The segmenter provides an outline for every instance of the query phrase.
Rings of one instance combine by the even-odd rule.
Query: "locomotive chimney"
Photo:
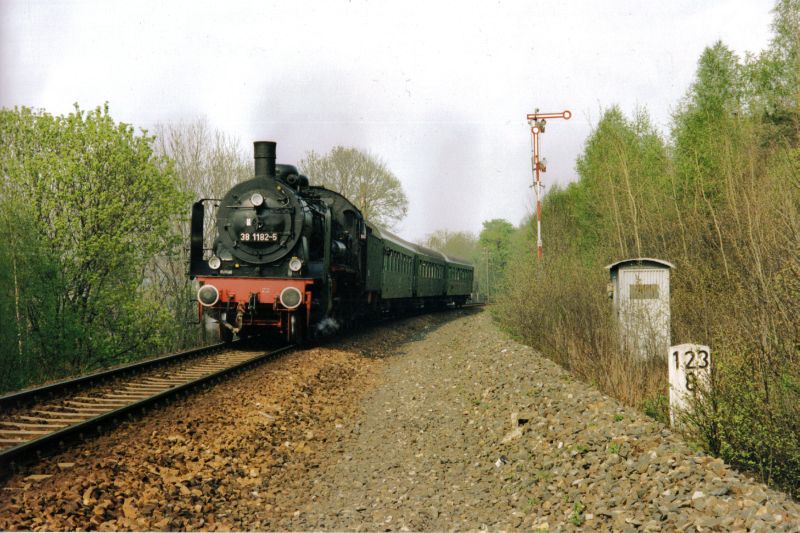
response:
[[[255,141],[254,146],[255,172],[255,178],[260,178],[264,179],[271,178],[275,178],[276,172],[276,143],[271,141]]]

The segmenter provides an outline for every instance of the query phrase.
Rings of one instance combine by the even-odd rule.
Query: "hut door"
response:
[[[620,269],[620,281],[621,295],[620,308],[622,333],[625,337],[624,344],[632,351],[644,357],[663,356],[668,348],[670,332],[668,273],[667,269],[652,269],[634,268],[636,269]]]

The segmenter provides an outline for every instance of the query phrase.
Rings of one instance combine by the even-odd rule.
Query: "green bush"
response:
[[[145,273],[154,256],[177,241],[173,221],[187,210],[187,198],[180,192],[169,162],[153,154],[151,137],[135,133],[133,127],[113,121],[106,107],[86,112],[76,108],[70,115],[56,116],[26,108],[0,109],[0,176],[4,176],[0,186],[0,262],[3,266],[0,305],[5,320],[0,321],[0,366],[0,391],[120,362],[131,357],[156,354],[168,345],[166,332],[174,327],[157,294],[148,293]]]

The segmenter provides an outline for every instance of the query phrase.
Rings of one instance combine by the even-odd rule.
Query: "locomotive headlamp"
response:
[[[280,296],[280,302],[285,308],[290,309],[295,309],[301,304],[302,300],[302,295],[299,289],[295,287],[286,287],[281,291]]]
[[[200,287],[197,293],[197,298],[199,302],[203,305],[208,307],[212,306],[218,302],[219,298],[219,291],[215,286],[211,285],[204,285]]]
[[[257,192],[251,195],[250,200],[252,204],[254,207],[258,207],[262,205],[264,201],[263,195]]]
[[[221,260],[218,256],[213,256],[208,260],[208,264],[210,268],[215,270],[221,267]]]
[[[292,258],[289,262],[289,269],[294,272],[297,272],[301,270],[303,263],[301,259],[297,257],[292,257]]]

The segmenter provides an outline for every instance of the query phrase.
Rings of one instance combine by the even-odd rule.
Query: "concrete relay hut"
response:
[[[638,355],[643,358],[656,357],[666,357],[670,344],[670,270],[676,268],[673,264],[663,260],[651,258],[632,258],[615,262],[606,267],[610,273],[611,280],[609,287],[615,314],[619,322],[621,347],[625,351]]]

